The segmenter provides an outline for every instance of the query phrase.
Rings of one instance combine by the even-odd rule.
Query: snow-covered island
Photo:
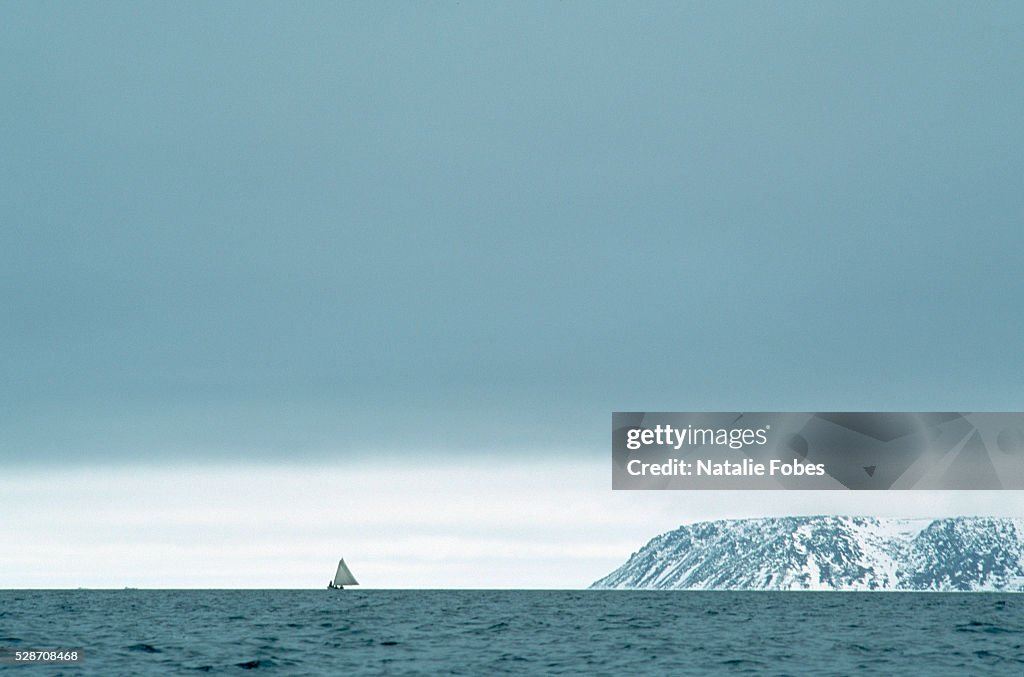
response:
[[[1024,592],[1024,518],[955,517],[936,519],[897,519],[866,517],[814,516],[727,520],[691,524],[655,537],[619,568],[589,586],[598,589],[785,590],[974,591]]]

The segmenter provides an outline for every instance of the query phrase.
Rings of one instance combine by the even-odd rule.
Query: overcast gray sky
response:
[[[610,413],[614,410],[1021,410],[1024,319],[1024,124],[1024,9],[1015,3],[631,2],[101,3],[4,2],[0,7],[0,426],[1,587],[320,587],[342,554],[365,585],[577,587],[609,572],[654,534],[697,519],[823,512],[915,517],[951,514],[1024,515],[1024,492],[613,492],[610,488]]]
[[[6,463],[241,458],[342,460],[386,449],[412,454],[428,446],[475,454],[482,447],[606,454],[611,410],[1020,409],[1024,228],[1021,7],[1004,3],[200,3],[31,3],[4,3],[0,23],[0,308],[0,458]]]

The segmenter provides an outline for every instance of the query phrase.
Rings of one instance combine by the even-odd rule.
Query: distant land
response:
[[[763,590],[824,590],[1024,592],[1024,518],[955,517],[934,519],[895,519],[868,517],[812,516],[710,521],[687,525],[655,537],[617,569],[589,586],[595,589]]]

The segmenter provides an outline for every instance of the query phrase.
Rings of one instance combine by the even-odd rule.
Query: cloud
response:
[[[543,3],[528,7],[465,4],[444,8],[330,5],[296,13],[268,7],[247,17],[215,4],[187,14],[165,8],[85,10],[32,5],[0,27],[7,53],[5,118],[0,134],[1,230],[0,456],[5,462],[86,463],[140,456],[168,459],[310,458],[375,439],[389,449],[418,449],[410,440],[443,440],[451,453],[474,453],[458,429],[488,426],[509,446],[572,446],[574,437],[604,443],[604,418],[611,410],[1000,410],[1016,403],[1021,251],[1021,134],[1016,45],[1000,27],[1019,25],[1019,8],[991,6],[968,14],[924,12],[915,7],[815,8],[662,5],[649,11]]]
[[[654,535],[692,521],[792,514],[864,514],[911,517],[975,514],[1017,516],[1024,513],[1024,492],[799,492],[611,491],[609,459],[571,460],[552,454],[544,461],[449,460],[443,464],[418,463],[308,466],[281,465],[114,468],[88,471],[22,470],[0,479],[0,509],[6,515],[0,536],[8,545],[0,574],[7,587],[319,587],[342,555],[367,587],[581,587],[611,570]]]

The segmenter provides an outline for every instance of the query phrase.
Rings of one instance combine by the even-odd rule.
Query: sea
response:
[[[26,675],[267,674],[294,675],[678,675],[754,674],[759,675],[1024,675],[1024,594],[968,593],[610,591],[600,590],[128,590],[0,590],[0,648],[5,656],[0,671]],[[78,663],[13,662],[14,649],[25,655],[31,649],[79,650]]]

